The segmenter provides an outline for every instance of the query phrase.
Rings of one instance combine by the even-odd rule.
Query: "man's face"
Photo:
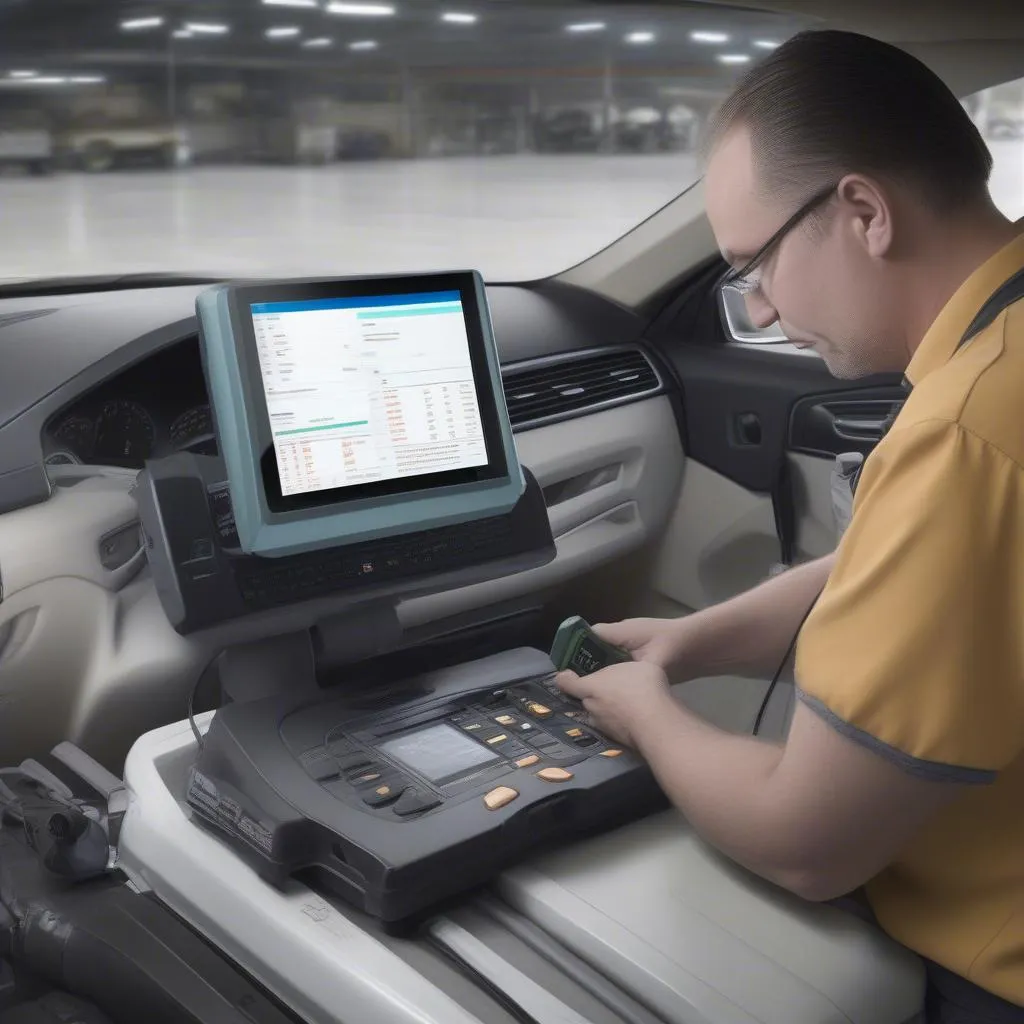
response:
[[[751,320],[760,329],[777,322],[794,345],[815,349],[835,377],[850,379],[903,367],[893,365],[894,339],[891,323],[885,323],[890,305],[884,293],[892,288],[879,274],[879,260],[871,255],[850,211],[835,197],[820,206],[821,226],[814,229],[806,219],[787,232],[753,273],[750,281],[758,283],[745,296]],[[738,269],[759,251],[799,208],[801,200],[769,200],[759,194],[749,132],[740,127],[721,140],[710,158],[705,179],[708,216],[721,251],[733,268]]]

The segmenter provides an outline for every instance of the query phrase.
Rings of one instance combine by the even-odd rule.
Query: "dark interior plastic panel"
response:
[[[851,388],[851,382],[833,378],[822,361],[810,355],[768,346],[687,344],[678,342],[670,347],[662,345],[662,353],[669,359],[681,384],[687,455],[743,487],[755,492],[768,493],[776,482],[783,457],[794,439],[800,441],[800,450],[811,450],[817,443],[826,455],[855,448],[851,443],[827,448],[819,434],[814,406],[835,396],[848,400],[852,396],[902,398],[899,376],[871,377]],[[807,395],[814,396],[809,405],[799,404]]]

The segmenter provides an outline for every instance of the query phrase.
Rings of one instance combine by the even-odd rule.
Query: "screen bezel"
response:
[[[234,288],[230,296],[230,311],[237,357],[250,410],[259,420],[257,434],[271,439],[269,445],[260,452],[256,476],[269,512],[283,514],[399,495],[422,496],[438,490],[507,479],[509,470],[503,441],[498,402],[491,388],[492,376],[488,360],[483,315],[477,293],[475,276],[471,272],[442,274],[330,280]],[[457,291],[460,295],[470,351],[470,357],[487,458],[485,465],[291,495],[283,495],[257,349],[251,304],[295,302],[437,292]]]

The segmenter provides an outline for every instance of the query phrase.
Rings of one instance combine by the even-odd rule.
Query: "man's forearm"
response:
[[[827,581],[835,559],[833,554],[790,570],[734,598],[678,620],[678,628],[686,634],[686,676],[692,678],[721,675],[733,675],[763,678],[772,674],[783,657],[803,616]]]
[[[750,871],[793,891],[799,891],[804,884],[792,831],[780,828],[772,778],[783,756],[782,746],[720,731],[672,700],[638,725],[634,738],[640,755],[647,761],[667,796],[701,837]]]

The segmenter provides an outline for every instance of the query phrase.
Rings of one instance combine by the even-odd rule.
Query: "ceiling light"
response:
[[[745,54],[720,54],[717,58],[719,62],[729,65],[739,65],[749,63],[751,59],[749,55]]]
[[[627,42],[633,44],[647,44],[655,41],[655,33],[647,31],[640,31],[630,33],[625,37]]]
[[[371,40],[364,40],[350,43],[348,49],[355,51],[364,51],[375,50],[378,46],[378,42]]]
[[[603,30],[608,26],[603,22],[582,22],[567,25],[565,30],[575,33],[581,33],[594,32]]]
[[[177,29],[172,34],[173,38],[178,39],[188,39],[193,37],[193,33],[187,29]]]
[[[26,70],[13,70],[8,73],[8,77],[12,79],[30,79],[36,77],[37,73],[36,71]]]
[[[318,5],[318,0],[262,0],[265,5],[301,8],[316,8]]]
[[[265,33],[266,37],[271,39],[288,38],[292,38],[301,34],[301,28],[294,26],[281,26],[268,28]]]
[[[326,48],[333,45],[333,40],[326,37],[319,37],[304,41],[301,45],[305,48]]]
[[[120,28],[125,31],[143,30],[160,27],[164,22],[163,17],[157,16],[124,20],[120,22]]]
[[[385,4],[340,2],[340,0],[334,0],[328,4],[326,9],[328,13],[342,15],[373,17],[390,16],[395,15],[395,9],[393,5]]]
[[[476,14],[467,13],[447,12],[442,15],[442,20],[448,23],[457,24],[473,24],[477,22],[478,18]]]
[[[690,33],[690,39],[695,42],[711,44],[722,44],[729,41],[729,37],[726,33],[711,31],[694,31]]]
[[[185,27],[188,31],[198,34],[226,34],[229,30],[229,26],[221,23],[193,22],[188,22]]]
[[[770,50],[777,48],[780,44],[776,41],[772,40],[765,40],[763,39],[754,41],[754,46],[761,49]]]
[[[69,80],[74,84],[101,84],[106,81],[105,77],[93,75],[94,76],[74,76]]]
[[[67,77],[47,76],[32,76],[34,77],[12,78],[1,81],[0,85],[9,86],[28,86],[51,85],[62,85],[68,82]]]

